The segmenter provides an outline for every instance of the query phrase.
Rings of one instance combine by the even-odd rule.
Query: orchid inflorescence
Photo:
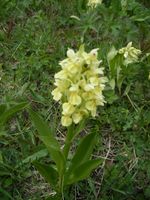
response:
[[[132,46],[132,42],[129,42],[126,47],[124,47],[119,50],[119,54],[123,54],[125,61],[124,59],[124,64],[127,65],[131,63],[137,62],[138,60],[139,55],[141,54],[141,50],[137,49],[136,48]]]
[[[102,61],[97,59],[98,53],[97,53],[98,49],[94,49],[88,53],[84,51],[84,45],[82,45],[77,53],[72,49],[68,49],[67,54],[67,58],[59,63],[62,69],[62,70],[55,74],[55,84],[56,88],[52,91],[53,99],[60,102],[62,105],[62,115],[61,122],[63,126],[69,126],[73,123],[77,124],[85,117],[90,115],[94,117],[96,116],[96,110],[99,105],[103,106],[105,102],[104,97],[102,93],[105,86],[106,78],[104,77],[103,68],[99,68],[99,66]]]
[[[87,5],[89,5],[87,6],[93,8],[98,7],[96,6],[102,3],[102,0],[89,0]]]

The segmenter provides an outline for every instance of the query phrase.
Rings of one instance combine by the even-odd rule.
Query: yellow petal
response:
[[[77,92],[79,90],[79,86],[76,84],[77,85],[73,85],[68,89],[73,92]]]
[[[60,72],[56,73],[54,77],[55,77],[55,79],[59,78],[60,79],[66,79],[68,75],[67,76],[67,71],[65,70],[61,70]]]
[[[84,88],[85,91],[90,91],[94,89],[94,88],[93,84],[86,84]]]
[[[65,59],[59,62],[59,65],[63,68],[61,69],[66,69],[68,65],[69,61],[68,57],[67,59]]]
[[[132,42],[130,42],[127,44],[127,48],[130,48],[132,46]]]
[[[71,92],[70,96],[69,97],[69,102],[73,105],[80,105],[82,100],[81,101],[81,97],[75,92]]]
[[[91,77],[90,79],[90,83],[95,86],[97,86],[99,83],[99,78],[97,77]]]
[[[88,101],[86,104],[87,111],[88,109],[90,111],[92,116],[95,117],[96,115],[96,105],[94,101]]]
[[[82,93],[82,97],[86,102],[94,98],[95,96],[95,94],[93,92],[90,91]]]
[[[70,58],[74,58],[75,57],[75,53],[73,49],[68,49],[67,54],[68,57]]]
[[[65,103],[62,105],[63,111],[62,113],[65,115],[71,115],[75,110],[74,106],[72,104],[68,103]]]
[[[71,64],[67,67],[68,72],[72,74],[76,74],[79,70],[77,66],[73,63]]]
[[[96,115],[96,106],[92,111],[91,109],[91,113],[92,117],[95,117]]]
[[[76,125],[78,123],[82,120],[83,116],[81,113],[80,113],[76,113],[72,115],[73,121]]]
[[[66,91],[70,85],[70,84],[69,80],[64,80],[56,79],[54,85],[57,86],[58,90],[62,92],[60,93],[64,93],[64,91]]]
[[[96,58],[98,53],[97,51],[100,49],[98,48],[91,50],[90,55],[94,58]]]
[[[128,56],[128,52],[127,51],[124,53],[124,57],[127,58]]]
[[[60,89],[56,88],[52,91],[53,98],[54,100],[59,101],[61,99],[62,95],[62,93],[58,90]]]
[[[95,109],[96,106],[94,101],[88,101],[85,106],[87,109],[87,110],[91,111]]]
[[[61,121],[62,125],[66,127],[70,126],[72,123],[72,118],[71,120],[70,116],[62,116]]]

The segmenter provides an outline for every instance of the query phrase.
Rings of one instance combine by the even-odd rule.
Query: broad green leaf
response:
[[[48,183],[50,183],[55,189],[58,179],[58,174],[57,172],[52,166],[48,165],[42,164],[36,161],[37,162],[33,162],[33,164],[40,173],[45,179]]]
[[[81,141],[78,147],[74,156],[71,161],[71,164],[67,172],[66,171],[66,176],[70,176],[70,175],[75,168],[76,168],[84,162],[90,159],[94,146],[95,142],[95,133],[91,133],[91,134],[85,136]]]
[[[101,159],[98,159],[94,160],[90,160],[83,163],[73,170],[71,174],[69,176],[65,176],[65,184],[67,185],[72,184],[78,181],[82,180],[86,178],[90,175],[91,171],[100,165],[101,162],[102,164],[102,160]]]
[[[77,125],[72,124],[72,125],[68,127],[67,133],[67,137],[68,141],[71,141],[83,130],[85,126],[86,120],[83,120]]]
[[[75,137],[79,134],[82,129],[83,131],[83,129],[85,125],[85,120],[82,120],[79,124],[79,125],[72,124],[70,127],[68,127],[67,133],[65,141],[65,144],[63,149],[63,153],[65,160],[67,159],[71,144]]]
[[[86,135],[81,141],[72,160],[71,162],[74,167],[81,164],[82,163],[91,157],[92,152],[94,147],[95,142],[95,138],[96,134],[95,133],[91,133],[91,134]]]
[[[25,108],[28,104],[27,102],[24,102],[20,103],[10,108],[5,110],[5,112],[3,112],[3,113],[0,117],[0,124],[4,124],[9,118],[10,117],[17,112]]]
[[[30,109],[29,108],[29,112],[32,120],[38,132],[39,136],[39,137],[45,145],[49,152],[52,158],[56,164],[58,170],[60,174],[62,173],[64,166],[64,161],[65,163],[64,157],[60,149],[59,143],[58,142],[55,138],[51,131],[51,130],[47,124],[40,116]]]
[[[86,119],[82,120],[78,125],[77,124],[74,131],[75,135],[74,137],[78,135],[84,128],[86,123]]]

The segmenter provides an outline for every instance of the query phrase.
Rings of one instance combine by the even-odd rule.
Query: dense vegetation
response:
[[[108,83],[105,92],[105,97],[107,104],[103,107],[99,108],[97,117],[89,120],[84,132],[96,133],[97,141],[94,151],[93,157],[97,157],[102,158],[103,162],[93,173],[87,180],[78,183],[65,190],[65,200],[75,199],[124,200],[146,200],[150,199],[150,96],[150,82],[149,78],[150,68],[150,4],[149,0],[103,0],[103,3],[96,8],[89,10],[86,6],[86,1],[82,0],[24,0],[20,1],[16,0],[0,0],[0,104],[0,199],[4,200],[11,199],[17,200],[44,199],[54,192],[39,174],[32,164],[32,161],[39,160],[47,163],[51,162],[47,151],[37,136],[37,132],[31,123],[27,110],[24,109],[7,120],[9,116],[3,115],[5,111],[14,112],[13,109],[18,111],[22,108],[26,107],[26,101],[34,110],[39,112],[48,122],[52,129],[56,131],[58,140],[63,143],[66,129],[60,125],[60,109],[59,104],[55,103],[52,98],[51,91],[53,90],[54,74],[61,69],[57,63],[65,58],[68,47],[78,49],[83,42],[87,51],[95,48],[99,48],[99,58],[103,60],[105,74],[109,79],[109,65],[107,57],[108,53],[113,47],[117,49],[124,47],[132,40],[133,46],[143,51],[138,62],[129,65],[120,88],[116,87],[112,89]]]

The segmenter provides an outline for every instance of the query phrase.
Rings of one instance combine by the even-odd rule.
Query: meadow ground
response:
[[[113,46],[117,49],[124,47],[131,41],[136,48],[141,49],[142,53],[138,62],[128,66],[130,70],[126,73],[120,90],[116,87],[113,89],[107,84],[104,94],[107,103],[103,107],[99,107],[97,117],[94,119],[90,118],[82,134],[87,133],[95,133],[97,140],[94,151],[93,157],[98,158],[102,158],[102,164],[91,174],[90,178],[79,182],[67,189],[64,194],[66,200],[80,199],[87,200],[146,200],[150,199],[150,81],[148,78],[150,71],[150,4],[149,0],[103,0],[103,3],[94,9],[87,8],[85,0],[24,0],[20,1],[16,0],[0,0],[0,103],[10,108],[20,102],[27,101],[35,111],[38,111],[49,124],[56,133],[57,138],[63,145],[66,129],[60,124],[60,106],[52,98],[51,92],[54,88],[54,74],[60,70],[59,61],[64,59],[68,48],[78,49],[81,44],[85,43],[85,49],[89,51],[94,48],[99,48],[99,58],[103,60],[102,66],[104,67],[105,75],[109,78],[110,74],[108,61],[107,57],[108,53]],[[43,144],[38,138],[37,133],[31,122],[27,111],[26,109],[16,114],[8,120],[5,126],[0,126],[0,200],[14,199],[15,200],[36,200],[45,199],[54,193],[52,189],[33,166],[31,162],[35,160],[48,163],[51,161]],[[3,106],[1,106],[0,114],[1,116]],[[79,141],[80,137],[76,141],[76,145]]]

